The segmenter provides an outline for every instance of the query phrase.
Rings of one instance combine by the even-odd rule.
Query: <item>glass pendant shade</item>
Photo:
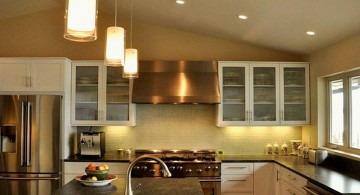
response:
[[[131,48],[129,48],[125,50],[125,63],[123,71],[123,77],[126,78],[138,78],[138,54],[137,49]]]
[[[124,28],[115,26],[111,27],[108,27],[106,31],[106,36],[105,55],[105,59],[104,63],[105,65],[114,66],[119,66],[124,65],[125,55],[125,32]]]
[[[66,0],[65,17],[65,23],[64,38],[73,41],[82,42],[86,42],[93,41],[97,39],[97,12],[98,0]]]

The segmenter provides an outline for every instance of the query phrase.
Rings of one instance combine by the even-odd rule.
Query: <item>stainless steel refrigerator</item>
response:
[[[21,95],[0,95],[0,143],[0,195],[30,195],[50,194],[61,186],[62,177],[61,173],[60,150],[61,152],[60,138],[61,104],[62,100],[61,96],[43,95],[31,95],[27,96]]]

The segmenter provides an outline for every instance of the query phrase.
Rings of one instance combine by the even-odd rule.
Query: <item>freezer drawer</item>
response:
[[[61,185],[61,175],[53,174],[0,174],[0,183],[1,195],[48,195],[57,190]]]

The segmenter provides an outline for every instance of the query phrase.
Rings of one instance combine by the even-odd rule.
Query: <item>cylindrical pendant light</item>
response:
[[[125,51],[125,63],[123,71],[123,77],[126,78],[138,78],[138,54],[137,49],[131,48],[127,48]]]
[[[82,42],[86,42],[93,41],[97,39],[97,12],[98,0],[66,0],[65,17],[65,23],[64,38],[73,41]]]
[[[105,56],[104,65],[115,66],[120,66],[124,64],[125,54],[124,47],[125,49],[125,32],[124,28],[115,26],[111,27],[108,27],[106,31],[106,35]]]
[[[125,32],[124,28],[120,27],[117,27],[116,22],[117,24],[117,0],[115,0],[115,25],[112,27],[108,27],[106,31],[105,55],[105,57],[104,64],[110,66],[120,66],[124,65],[125,61]]]
[[[123,77],[126,78],[138,78],[138,54],[137,49],[132,48],[132,15],[133,5],[133,1],[131,0],[131,20],[130,25],[131,23],[130,34],[130,48],[126,49],[125,52],[125,63],[123,71]]]

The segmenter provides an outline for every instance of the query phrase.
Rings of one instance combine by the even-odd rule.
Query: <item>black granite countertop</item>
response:
[[[69,157],[69,158],[63,160],[66,162],[130,162],[133,158],[134,160],[134,156],[123,155],[119,155],[115,153],[106,153],[101,157],[92,157],[94,156],[85,157],[78,154]]]
[[[360,177],[359,173],[355,173],[343,172],[330,168],[323,166],[317,166],[308,163],[308,160],[301,157],[295,156],[284,156],[262,155],[225,155],[219,158],[223,163],[230,162],[274,162],[302,176],[307,179],[311,182],[323,188],[336,194],[360,194]],[[343,165],[337,165],[340,166],[345,166]]]
[[[360,175],[358,172],[340,171],[340,168],[329,167],[321,166],[316,166],[308,163],[308,160],[300,157],[295,156],[255,155],[224,155],[218,157],[223,163],[230,162],[274,162],[302,176],[312,182],[334,193],[351,194],[360,194]],[[78,155],[76,155],[64,160],[66,162],[89,162],[93,161],[98,162],[131,162],[134,158],[134,156],[119,156],[114,153],[106,154],[101,158],[91,159],[83,158]],[[338,167],[345,166],[343,165],[338,165]]]
[[[201,186],[197,178],[192,178],[132,178],[132,186],[134,195],[167,195],[171,194],[176,195],[203,195],[203,190],[202,192]],[[65,185],[55,192],[53,195],[96,195],[101,194],[108,195],[117,194],[117,195],[125,193],[126,178],[118,178],[108,185],[104,186],[85,186],[75,179]],[[141,184],[138,188],[137,186],[141,183]]]

